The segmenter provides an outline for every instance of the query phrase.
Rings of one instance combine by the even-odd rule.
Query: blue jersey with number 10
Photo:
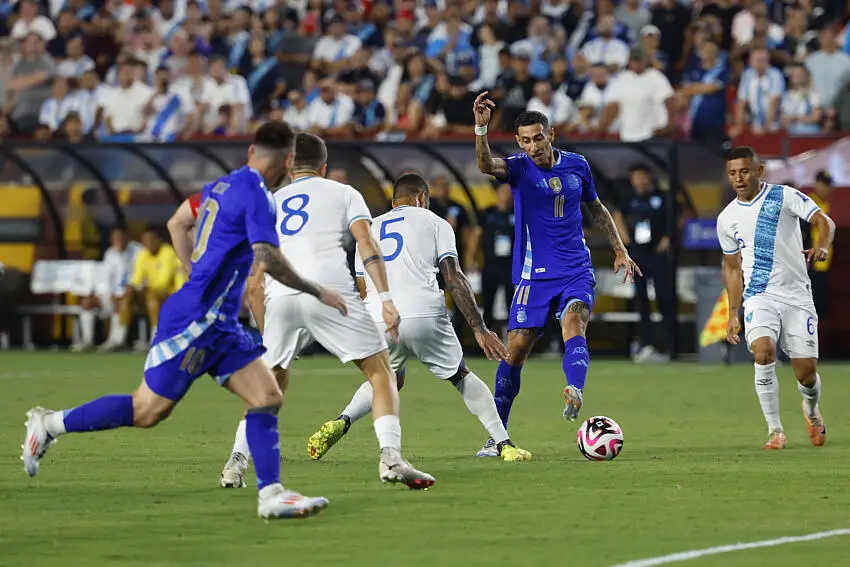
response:
[[[277,247],[279,243],[276,227],[276,217],[273,200],[261,175],[257,171],[245,166],[203,187],[201,207],[198,211],[191,273],[188,281],[178,292],[171,296],[163,307],[159,331],[166,333],[168,329],[181,330],[192,321],[199,321],[214,312],[218,321],[236,321],[241,305],[241,299],[253,259],[252,244],[265,242]]]
[[[515,222],[515,239],[512,276],[514,284],[519,284],[521,280],[540,280],[568,278],[582,272],[592,272],[592,265],[589,251],[585,244],[582,225],[581,201],[590,202],[598,199],[589,165],[584,156],[555,149],[555,165],[550,169],[544,169],[535,164],[527,154],[516,154],[505,159],[508,171],[508,181],[513,191]]]

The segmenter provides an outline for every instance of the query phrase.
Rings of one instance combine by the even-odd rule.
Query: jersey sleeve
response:
[[[349,186],[348,196],[347,211],[346,210],[349,228],[356,220],[364,220],[371,222],[372,218],[371,214],[361,193],[352,187]]]
[[[280,243],[276,227],[276,218],[275,203],[270,193],[266,190],[264,184],[254,188],[249,192],[250,198],[246,207],[245,226],[248,239],[251,245],[262,242],[271,244],[277,247]]]
[[[444,259],[448,257],[458,257],[455,235],[454,231],[451,226],[444,220],[437,217],[436,222],[437,261],[437,266]]]
[[[723,218],[718,218],[716,226],[717,235],[721,246],[722,252],[727,255],[733,255],[739,253],[739,244],[734,235],[730,233],[722,219]]]
[[[783,207],[794,215],[808,222],[815,213],[820,210],[816,203],[810,198],[798,190],[790,187],[785,186],[784,191]]]
[[[354,271],[356,277],[365,277],[365,267],[362,259],[360,255],[359,245],[356,245],[354,255]]]
[[[202,198],[202,192],[198,192],[190,196],[188,200],[193,216],[197,219],[198,214],[198,210],[201,204]]]
[[[521,175],[523,168],[523,154],[516,154],[508,157],[504,159],[508,172],[508,178],[507,180],[510,185],[515,186],[517,181],[521,179]]]
[[[583,163],[585,169],[584,174],[582,177],[582,191],[581,200],[585,202],[592,202],[598,200],[598,195],[595,188],[595,185],[591,169],[586,159]]]

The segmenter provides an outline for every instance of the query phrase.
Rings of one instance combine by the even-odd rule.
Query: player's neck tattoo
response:
[[[290,172],[290,177],[292,181],[294,181],[299,178],[308,177],[321,177],[317,171],[307,168],[301,168],[297,169],[293,168]]]

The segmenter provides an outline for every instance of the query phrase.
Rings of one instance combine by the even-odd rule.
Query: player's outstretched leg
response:
[[[811,443],[815,446],[824,446],[826,438],[826,427],[820,411],[819,404],[821,393],[821,379],[817,371],[817,359],[811,358],[793,358],[792,364],[798,383],[798,389],[803,398],[802,409]]]
[[[572,422],[577,419],[583,404],[583,393],[590,361],[588,346],[584,335],[590,314],[590,307],[582,301],[574,299],[567,303],[561,319],[562,337],[564,339],[565,351],[562,364],[567,382],[567,386],[564,392],[565,402],[564,417]]]
[[[308,455],[315,460],[321,459],[349,430],[352,424],[358,421],[370,413],[372,408],[373,390],[371,385],[367,380],[357,390],[348,405],[336,419],[325,422],[318,431],[311,436],[307,444]],[[404,384],[406,369],[402,367],[396,374],[397,390],[401,390]]]
[[[380,450],[379,478],[386,483],[402,483],[413,489],[426,489],[435,483],[434,477],[416,469],[401,456],[401,429],[399,415],[398,391],[395,377],[391,369],[388,351],[384,350],[374,355],[355,362],[372,385],[373,391],[372,409],[374,429],[379,442]]]
[[[247,440],[253,457],[259,494],[258,507],[258,515],[264,519],[305,517],[316,513],[328,506],[328,500],[323,497],[306,497],[292,490],[285,489],[280,480],[280,447],[278,427],[278,413],[282,404],[282,394],[279,386],[268,367],[258,358],[231,376],[226,383],[227,387],[245,401],[248,407],[245,415]]]
[[[776,372],[775,356],[776,342],[771,336],[761,336],[751,341],[750,348],[755,358],[754,371],[755,388],[768,428],[769,439],[763,447],[767,450],[779,450],[786,448],[786,439],[779,415],[779,384]],[[758,329],[751,329],[748,335],[753,336],[758,333]]]

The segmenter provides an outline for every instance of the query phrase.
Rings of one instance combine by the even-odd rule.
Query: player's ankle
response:
[[[351,426],[352,422],[350,417],[344,414],[341,414],[335,421],[341,420],[345,422],[344,434],[348,432]]]
[[[500,455],[505,447],[513,447],[515,446],[510,439],[510,438],[507,439],[501,442],[497,443],[497,450]]]

